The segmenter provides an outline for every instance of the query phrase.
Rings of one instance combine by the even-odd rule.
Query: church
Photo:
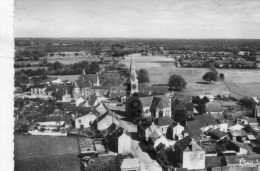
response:
[[[133,59],[131,59],[128,84],[129,82],[129,87],[126,94],[126,109],[127,117],[132,121],[136,123],[144,118],[153,117],[151,118],[156,118],[168,116],[171,117],[171,100],[170,100],[173,93],[174,92],[170,91],[168,86],[150,86],[147,84],[142,83],[138,83],[138,79],[137,74],[135,68]]]

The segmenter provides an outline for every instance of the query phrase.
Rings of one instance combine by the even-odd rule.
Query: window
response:
[[[78,123],[82,123],[81,118],[80,120],[79,118]]]

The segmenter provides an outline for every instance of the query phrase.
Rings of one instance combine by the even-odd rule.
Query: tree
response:
[[[57,61],[53,64],[54,71],[55,70],[63,68],[63,64]]]
[[[224,80],[224,75],[225,74],[221,73],[220,72],[219,77],[221,80]]]
[[[141,83],[149,83],[150,82],[149,78],[149,74],[147,70],[145,69],[140,69],[138,73],[138,82]]]
[[[171,76],[170,77],[168,83],[168,85],[171,90],[175,90],[179,91],[186,88],[187,83],[184,78],[178,75],[173,75]]]
[[[210,71],[208,72],[204,75],[203,75],[202,79],[211,83],[213,82],[211,81],[217,81],[218,76],[217,75],[214,71]]]
[[[99,72],[100,68],[98,62],[94,61],[92,61],[90,65],[90,72],[94,74],[95,73]]]

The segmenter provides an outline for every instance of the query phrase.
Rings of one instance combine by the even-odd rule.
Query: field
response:
[[[15,171],[31,171],[56,170],[54,171],[65,170],[69,171],[72,170],[80,170],[80,164],[79,160],[77,156],[79,153],[77,139],[73,137],[57,137],[41,136],[37,136],[15,135],[14,144],[15,142],[15,148],[14,152],[15,160]]]
[[[168,58],[161,56],[162,57],[156,56],[156,58],[161,58],[160,62],[154,62],[154,57],[146,56],[133,56],[134,61],[136,70],[143,68],[148,70],[150,78],[151,84],[167,84],[169,77],[173,74],[180,75],[187,81],[188,85],[185,91],[181,92],[181,94],[188,95],[196,95],[201,94],[210,93],[215,95],[220,94],[224,91],[230,91],[224,83],[220,81],[216,82],[213,84],[202,84],[199,82],[203,82],[202,77],[209,69],[203,68],[179,68],[175,67],[174,62],[167,62]],[[252,94],[260,96],[260,70],[250,70],[228,69],[218,69],[218,73],[224,73],[226,82],[233,82],[233,79],[245,92],[245,94],[252,95]],[[125,61],[121,61],[128,67],[130,64],[131,56],[127,56]],[[142,61],[146,61],[145,63]]]
[[[47,61],[51,63],[53,63],[57,61],[65,65],[70,64],[76,63],[81,61],[92,60],[97,60],[97,58],[82,57],[78,57],[72,56],[73,57],[68,57],[52,58],[48,58]],[[24,63],[25,64],[29,64],[27,63],[34,64],[38,64],[42,61],[40,60],[38,61],[17,61],[14,63],[20,64]]]

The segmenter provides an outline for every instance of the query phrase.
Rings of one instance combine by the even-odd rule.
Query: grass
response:
[[[31,171],[38,170],[40,171],[53,170],[57,171],[62,170],[80,170],[80,165],[79,160],[77,156],[79,153],[79,151],[76,137],[59,137],[41,136],[37,136],[15,135],[14,141],[15,147],[14,153],[15,165],[15,171]]]
[[[153,57],[149,56],[135,56],[133,57],[135,64],[136,71],[142,68],[148,70],[150,78],[151,84],[167,84],[169,77],[173,74],[180,75],[186,80],[188,84],[186,90],[178,93],[184,95],[195,95],[209,93],[216,95],[218,94],[222,94],[223,91],[230,91],[221,81],[216,82],[213,84],[200,84],[197,82],[203,82],[202,77],[209,70],[206,68],[177,68],[174,64],[174,62],[167,62],[169,63],[161,62],[153,62],[156,60],[167,61],[170,59],[162,56],[157,56]],[[217,69],[219,73],[223,73],[225,76],[225,80],[230,81],[234,81],[240,85],[240,87],[243,87],[243,91],[246,91],[246,94],[255,94],[255,93],[259,94],[260,91],[258,87],[260,87],[260,70],[232,69]],[[126,61],[122,61],[128,68],[130,64],[130,57],[126,57]],[[146,63],[143,62],[146,61]]]

